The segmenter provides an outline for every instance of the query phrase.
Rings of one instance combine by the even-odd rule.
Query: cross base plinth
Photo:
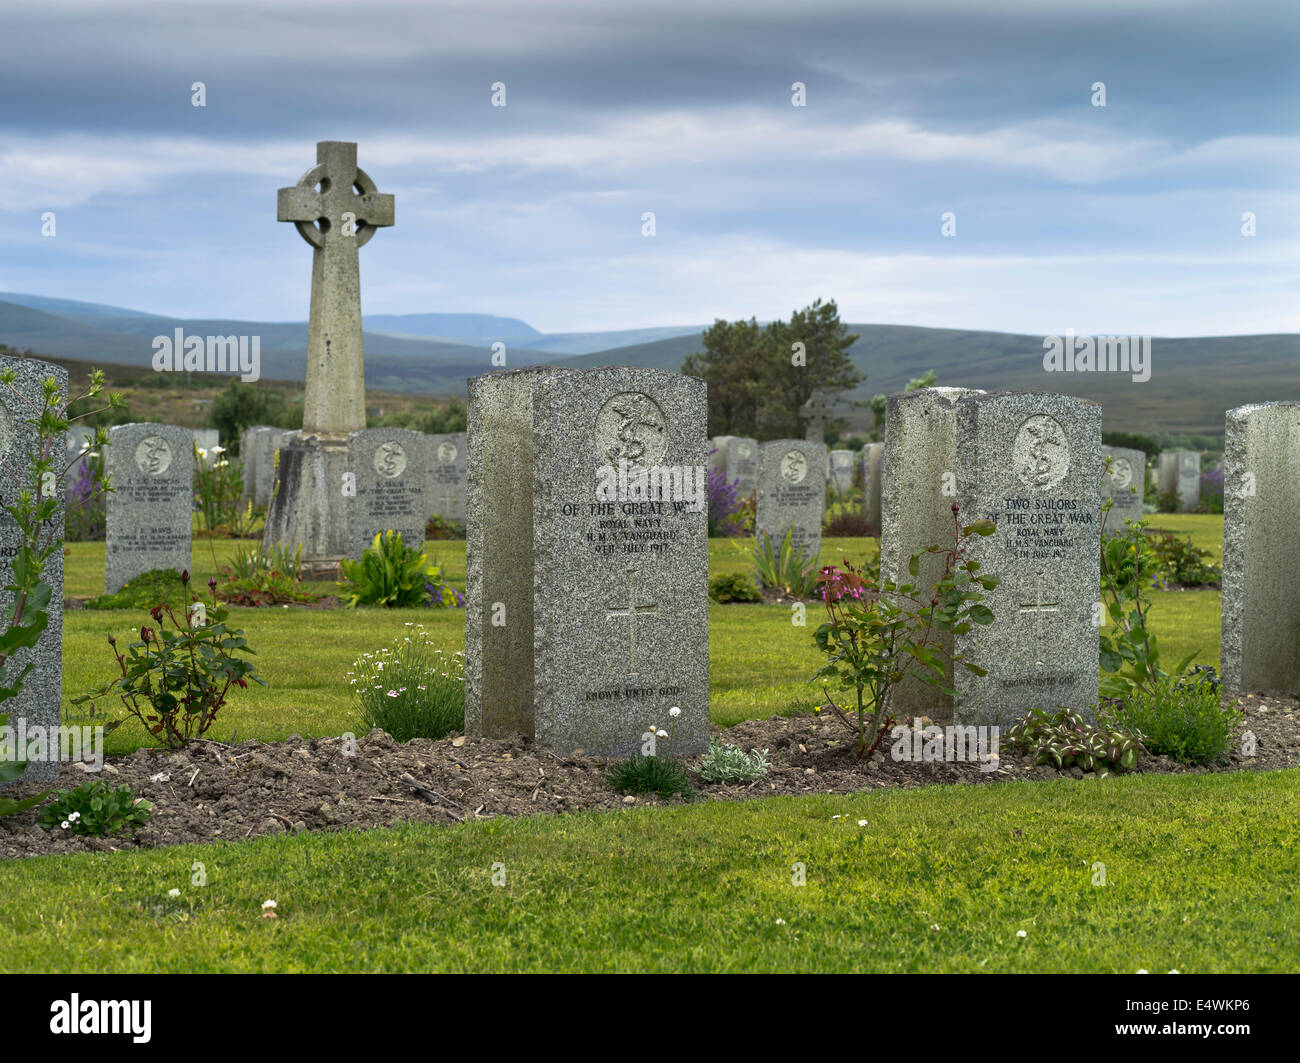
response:
[[[303,432],[280,450],[263,536],[263,549],[281,544],[292,551],[302,546],[301,563],[315,578],[325,578],[332,572],[337,572],[341,561],[348,553],[351,499],[344,494],[349,468],[348,439],[346,434]]]

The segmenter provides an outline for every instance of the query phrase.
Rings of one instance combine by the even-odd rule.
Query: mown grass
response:
[[[939,787],[468,823],[450,828],[416,825],[361,833],[304,835],[142,852],[37,858],[0,864],[0,962],[7,971],[569,971],[1192,972],[1293,970],[1300,947],[1300,838],[1291,827],[1300,813],[1300,771]],[[150,911],[172,887],[180,889],[189,917]],[[277,901],[275,921],[260,917],[266,899]],[[804,864],[807,885],[794,885],[794,864]],[[493,865],[504,865],[505,885],[492,885]],[[199,861],[207,885],[191,884]]]
[[[239,691],[210,735],[223,740],[233,736],[277,741],[295,733],[307,736],[330,735],[358,727],[344,676],[358,656],[404,633],[406,623],[424,623],[434,644],[448,653],[464,649],[464,610],[315,610],[231,609],[233,624],[243,628],[257,654],[257,666],[270,687]],[[820,663],[811,635],[822,619],[819,606],[808,605],[801,627],[796,612],[787,606],[710,604],[711,717],[722,726],[811,708],[817,699],[809,679]],[[71,697],[104,683],[112,674],[113,662],[104,636],[134,639],[144,612],[75,610],[65,613],[64,706],[69,711]],[[1220,593],[1216,591],[1154,592],[1152,622],[1169,665],[1198,649],[1198,661],[1218,665]],[[739,573],[753,570],[748,540],[711,540],[710,571]],[[877,551],[873,539],[824,539],[820,563],[860,562]],[[103,544],[73,544],[68,569],[82,585],[96,565],[102,582]],[[464,541],[425,543],[459,587],[464,581]],[[145,733],[133,721],[107,736],[107,753],[125,753],[145,743]],[[1201,523],[1192,532],[1200,543],[1214,534],[1203,525],[1217,517],[1180,516],[1180,521]],[[199,563],[210,554],[205,543],[195,545],[195,577],[202,585],[207,571]],[[214,545],[219,561],[234,545],[218,540]]]

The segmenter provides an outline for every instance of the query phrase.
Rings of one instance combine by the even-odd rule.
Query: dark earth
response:
[[[113,786],[125,784],[154,804],[150,823],[132,833],[100,839],[37,827],[38,808],[0,819],[0,857],[16,857],[84,851],[114,851],[303,831],[381,828],[408,820],[434,823],[681,803],[679,798],[623,797],[605,781],[609,762],[576,754],[565,756],[536,751],[525,738],[490,739],[455,736],[436,741],[418,739],[402,746],[381,731],[355,739],[355,755],[345,755],[343,738],[290,739],[272,743],[248,741],[234,746],[201,740],[180,751],[145,749],[108,760],[98,777],[73,764],[63,766],[58,788],[71,788],[97,777]],[[738,800],[777,794],[850,793],[891,787],[1096,777],[1075,768],[1062,773],[1002,747],[999,769],[982,773],[977,763],[895,762],[888,755],[888,740],[867,760],[853,758],[849,733],[838,720],[807,714],[746,722],[713,734],[736,746],[769,750],[769,774],[753,784],[698,785],[697,800]],[[1281,769],[1300,765],[1300,700],[1286,695],[1241,695],[1245,719],[1239,731],[1256,735],[1256,756],[1243,757],[1239,738],[1226,762],[1208,767],[1185,766],[1163,757],[1142,757],[1139,772],[1190,772]],[[31,785],[8,788],[5,795],[18,797],[37,792]]]

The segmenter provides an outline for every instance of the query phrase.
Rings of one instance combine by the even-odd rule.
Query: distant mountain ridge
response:
[[[1300,399],[1300,334],[1191,338],[1153,338],[1151,379],[1141,384],[1120,373],[1048,373],[1043,368],[1043,336],[996,332],[848,323],[849,330],[861,336],[849,354],[867,380],[841,406],[854,428],[869,424],[871,414],[859,405],[874,394],[901,391],[909,379],[934,368],[939,384],[984,388],[1059,391],[1101,402],[1107,429],[1222,434],[1225,410],[1251,402]],[[630,365],[679,370],[685,356],[702,347],[701,328],[669,327],[589,333],[542,334],[519,319],[475,314],[368,315],[365,319],[365,373],[367,386],[395,392],[464,396],[468,377],[491,371],[491,345],[498,339],[505,343],[508,368],[540,364],[572,366]],[[307,322],[280,323],[172,318],[122,308],[48,297],[0,293],[0,343],[57,357],[144,367],[152,361],[152,338],[181,328],[189,335],[260,335],[263,379],[301,381],[305,374]],[[472,330],[476,335],[433,338],[412,328]]]

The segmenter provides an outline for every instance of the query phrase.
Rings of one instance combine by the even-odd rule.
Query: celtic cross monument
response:
[[[266,520],[265,545],[303,546],[303,559],[326,569],[348,553],[347,434],[366,428],[358,251],[380,227],[394,225],[394,196],[378,192],[372,179],[357,165],[356,143],[325,141],[317,144],[317,165],[305,173],[296,185],[278,190],[277,220],[293,223],[313,249],[312,285],[302,434],[281,449],[275,464],[275,480]]]

